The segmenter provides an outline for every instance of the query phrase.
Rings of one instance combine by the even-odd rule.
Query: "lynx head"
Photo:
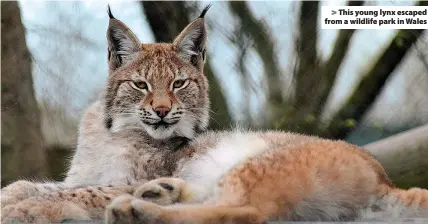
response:
[[[162,139],[179,136],[191,138],[198,132],[207,128],[209,117],[208,82],[203,72],[204,67],[207,32],[204,16],[209,7],[208,5],[203,11],[200,17],[189,24],[175,39],[172,43],[142,44],[131,30],[121,21],[113,17],[109,8],[110,21],[107,33],[108,47],[109,75],[105,98],[105,123],[107,128],[114,132],[126,129],[142,129],[155,139]]]

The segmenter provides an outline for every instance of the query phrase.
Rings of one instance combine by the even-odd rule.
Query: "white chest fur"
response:
[[[217,183],[222,176],[233,167],[249,158],[259,154],[268,148],[268,143],[256,133],[239,133],[239,132],[220,138],[215,146],[207,150],[207,152],[201,155],[197,155],[191,160],[185,164],[179,175],[182,178],[188,183],[191,188],[191,192],[196,196],[195,200],[200,201],[214,194]]]

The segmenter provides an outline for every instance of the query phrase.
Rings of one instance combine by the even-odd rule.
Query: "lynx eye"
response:
[[[142,81],[136,81],[132,83],[134,84],[134,86],[139,89],[146,90],[148,89],[148,86],[146,82]]]
[[[176,88],[174,89],[182,87],[186,82],[186,80],[176,80],[173,84],[173,88]]]

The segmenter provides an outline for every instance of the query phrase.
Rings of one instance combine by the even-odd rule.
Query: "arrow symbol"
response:
[[[332,15],[335,15],[337,12],[338,11],[332,10]]]

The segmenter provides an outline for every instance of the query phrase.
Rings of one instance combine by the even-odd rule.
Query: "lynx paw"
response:
[[[163,210],[160,206],[150,202],[146,202],[140,199],[134,197],[130,195],[122,195],[113,200],[111,204],[107,207],[105,216],[107,224],[119,223],[123,224],[134,223],[154,224],[155,223],[168,223],[161,220],[162,209]]]
[[[42,201],[28,199],[19,203],[3,207],[1,210],[1,223],[18,222],[44,223],[55,222],[60,222],[67,219],[80,220],[90,220],[88,213],[83,209],[71,202],[64,202]]]
[[[138,187],[134,193],[134,196],[160,205],[168,205],[188,200],[190,194],[188,194],[186,188],[186,184],[184,180],[176,178],[160,178],[148,182]]]
[[[31,182],[23,180],[21,180],[13,183],[1,189],[1,208],[10,205],[17,203],[32,196],[37,194],[38,191],[35,184]]]

